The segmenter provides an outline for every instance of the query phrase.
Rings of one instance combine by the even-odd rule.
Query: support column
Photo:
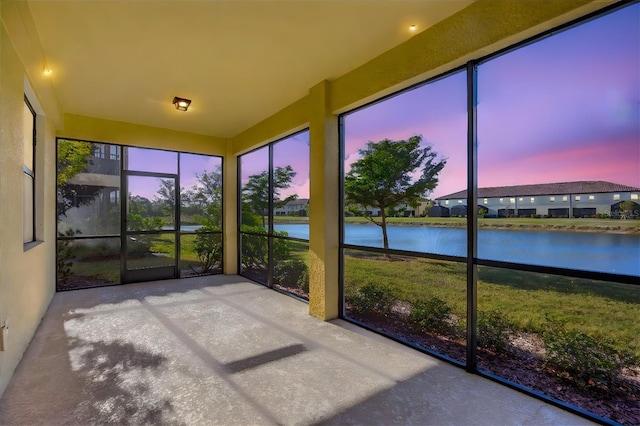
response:
[[[310,196],[309,219],[310,268],[309,311],[311,315],[324,320],[337,318],[339,311],[339,276],[338,272],[339,256],[339,162],[339,137],[337,116],[330,113],[329,104],[329,82],[323,81],[309,90],[310,106]]]
[[[237,208],[238,200],[238,181],[237,156],[233,154],[231,140],[227,140],[226,145],[225,154],[223,160],[223,263],[224,273],[229,275],[238,274],[238,212]]]

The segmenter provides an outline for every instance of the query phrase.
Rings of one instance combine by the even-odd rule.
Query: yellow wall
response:
[[[339,189],[339,138],[337,117],[330,112],[330,84],[325,81],[313,87],[309,95],[311,106],[310,111],[310,161],[309,241],[309,268],[310,288],[309,313],[319,318],[329,319],[338,317],[339,297],[338,245],[339,241],[339,201],[337,196]]]
[[[36,127],[39,134],[35,165],[36,179],[36,238],[43,242],[25,251],[23,244],[23,173],[22,169],[23,157],[23,131],[22,127],[26,69],[12,44],[4,25],[0,32],[0,123],[1,134],[0,147],[0,324],[8,320],[9,332],[4,351],[0,352],[0,393],[4,390],[34,333],[55,291],[55,143],[54,128],[50,121],[40,116]]]
[[[224,156],[226,148],[226,139],[135,124],[89,117],[71,114],[64,114],[64,127],[56,132],[58,137],[120,144],[134,146],[173,150],[203,154]]]

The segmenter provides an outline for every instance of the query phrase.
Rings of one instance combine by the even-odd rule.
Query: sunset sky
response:
[[[480,65],[478,71],[478,125],[479,187],[585,180],[602,180],[640,187],[640,5],[636,4],[622,10],[506,54]],[[440,184],[432,194],[433,198],[466,189],[466,75],[461,72],[350,114],[345,117],[345,168],[358,157],[356,151],[370,140],[405,139],[415,134],[421,134],[425,142],[448,161],[440,177]]]

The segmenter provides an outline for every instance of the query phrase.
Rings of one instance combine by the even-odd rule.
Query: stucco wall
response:
[[[141,125],[70,114],[64,114],[64,127],[56,132],[59,137],[134,146],[173,150],[212,155],[225,156],[226,139]]]
[[[8,338],[5,342],[5,351],[0,352],[0,394],[4,391],[11,377],[34,333],[55,291],[55,201],[54,184],[55,172],[54,133],[53,126],[41,116],[38,120],[37,127],[39,134],[36,158],[36,238],[43,242],[25,252],[23,244],[23,182],[22,159],[23,133],[22,124],[26,69],[14,48],[3,25],[1,32],[0,67],[0,245],[0,325],[6,320],[9,327]]]

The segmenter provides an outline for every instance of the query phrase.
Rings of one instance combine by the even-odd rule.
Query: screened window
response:
[[[58,290],[63,290],[169,278],[198,276],[222,273],[222,159],[218,157],[144,148],[137,148],[105,143],[57,139],[57,172]]]
[[[468,64],[467,75],[452,73],[341,116],[344,161],[342,266],[343,317],[456,363],[466,363],[467,369],[528,388],[623,423],[639,423],[633,374],[640,351],[638,343],[640,255],[639,218],[640,123],[636,112],[640,97],[640,28],[637,24],[640,3],[615,7],[595,18]],[[376,195],[384,176],[366,181],[367,185],[349,187],[372,170],[391,176],[396,163],[384,163],[391,155],[366,162],[376,152],[370,144],[402,140],[413,132],[448,160],[431,192],[433,206],[424,219],[406,218]],[[602,364],[604,357],[611,367],[605,380],[589,366]],[[394,189],[421,176],[415,172]],[[581,398],[566,397],[567,385]],[[621,186],[631,195],[625,202]]]
[[[464,72],[456,72],[342,116],[344,135],[343,155],[344,163],[343,236],[343,311],[345,317],[362,323],[383,333],[391,333],[425,348],[432,348],[459,362],[464,362],[466,321],[465,264],[459,260],[467,251],[466,224],[464,217],[470,214],[496,211],[490,207],[466,206],[466,195],[460,195],[467,185],[466,154],[466,81]],[[427,205],[422,214],[416,215],[412,206],[420,203]],[[439,309],[438,317],[432,321],[427,318],[432,307]],[[425,159],[419,164],[408,160],[411,156]]]
[[[240,274],[275,289],[303,299],[308,300],[309,283],[308,279],[309,220],[309,131],[303,131],[262,147],[239,157],[240,181]]]

